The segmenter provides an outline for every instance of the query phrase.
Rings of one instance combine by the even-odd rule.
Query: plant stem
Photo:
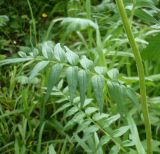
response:
[[[91,13],[91,0],[87,0],[85,1],[84,1],[86,9],[86,14],[87,12],[86,16],[88,20],[89,19],[92,20]],[[93,38],[93,29],[89,28],[88,31],[89,47],[91,49],[92,48]]]
[[[139,77],[140,91],[141,97],[142,109],[144,120],[145,129],[146,133],[147,147],[147,154],[152,154],[152,138],[151,125],[150,123],[148,109],[146,97],[146,90],[145,81],[144,68],[142,62],[141,56],[137,45],[133,35],[129,21],[124,7],[123,0],[116,0],[116,3],[119,10],[120,15],[122,19],[123,25],[130,43],[131,48],[132,48],[136,63],[137,67],[137,69]]]
[[[34,38],[34,42],[35,44],[33,45],[37,45],[37,37],[36,24],[35,18],[34,18],[32,9],[31,4],[29,0],[27,0],[28,5],[31,17],[31,22],[33,30],[33,33],[32,34]],[[32,39],[32,41],[33,41],[33,40]],[[31,41],[31,43],[32,43],[32,42]]]

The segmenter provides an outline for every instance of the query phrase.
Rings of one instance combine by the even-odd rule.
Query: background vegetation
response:
[[[0,3],[0,153],[5,154],[104,154],[143,154],[147,153],[146,138],[146,133],[140,98],[139,85],[139,79],[136,67],[135,59],[122,23],[116,4],[114,0],[36,0],[32,1],[26,0],[19,1],[9,0],[1,0]],[[124,0],[125,9],[127,13],[135,39],[139,47],[145,71],[145,77],[147,92],[147,100],[149,111],[149,116],[152,128],[152,138],[153,154],[160,154],[160,83],[160,66],[159,62],[160,50],[160,0]]]

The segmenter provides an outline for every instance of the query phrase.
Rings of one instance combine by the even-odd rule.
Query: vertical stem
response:
[[[37,45],[37,37],[36,24],[35,18],[34,18],[32,9],[31,4],[29,0],[27,0],[28,5],[31,17],[31,22],[33,30],[33,34],[32,34],[34,38],[34,42],[35,44],[33,45]],[[32,41],[33,41],[33,40],[32,39]]]
[[[91,20],[92,20],[91,17],[91,0],[86,0],[86,3],[84,0],[87,14],[87,18]],[[93,38],[93,29],[89,28],[88,31],[89,47],[92,48]]]
[[[140,53],[137,45],[134,38],[128,18],[124,7],[123,0],[116,0],[116,3],[119,10],[120,15],[122,19],[123,25],[130,43],[131,48],[132,48],[136,63],[137,67],[137,69],[139,77],[140,91],[141,97],[142,109],[144,120],[145,129],[146,133],[147,147],[147,154],[152,154],[152,138],[151,125],[150,123],[148,109],[146,97],[146,90],[145,81],[144,70]]]

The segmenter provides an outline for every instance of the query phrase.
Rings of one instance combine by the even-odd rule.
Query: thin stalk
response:
[[[137,69],[139,77],[140,91],[141,97],[142,109],[144,120],[145,129],[146,133],[147,147],[147,154],[152,154],[152,138],[151,125],[150,123],[148,109],[146,97],[146,90],[145,81],[144,68],[142,62],[141,56],[137,45],[132,32],[130,23],[129,22],[126,12],[124,7],[123,0],[116,0],[116,3],[119,10],[120,15],[122,19],[123,25],[130,43],[131,48],[132,48],[136,63],[137,67]]]
[[[86,17],[91,20],[92,20],[91,13],[91,0],[86,0],[86,2],[84,1],[85,2],[86,12],[87,13]],[[88,34],[89,44],[90,50],[92,48],[93,36],[93,29],[89,28],[88,30]]]
[[[59,19],[52,20],[47,31],[47,33],[45,37],[45,40],[46,42],[49,38],[49,36],[55,23],[59,21],[63,20],[63,18],[57,18]]]
[[[36,24],[35,18],[34,18],[32,9],[31,4],[29,0],[27,0],[28,5],[31,17],[31,21],[33,30],[33,34],[35,46],[37,43],[37,37]]]
[[[97,26],[96,33],[96,37],[97,51],[99,55],[98,62],[99,65],[101,66],[105,66],[107,69],[106,59],[105,58],[105,54],[103,52],[103,45],[101,39],[101,37],[98,25]]]

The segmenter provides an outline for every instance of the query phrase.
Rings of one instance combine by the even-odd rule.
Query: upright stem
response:
[[[150,123],[148,109],[146,97],[146,90],[145,81],[144,68],[142,62],[141,56],[137,45],[134,38],[133,34],[131,30],[131,26],[128,19],[126,12],[124,7],[123,0],[116,0],[116,3],[119,10],[120,15],[122,19],[123,25],[130,43],[131,48],[132,48],[136,63],[137,67],[137,69],[139,77],[140,91],[141,97],[142,109],[144,120],[145,129],[146,133],[147,147],[147,154],[152,154],[152,138],[151,125]]]
[[[30,0],[27,0],[28,5],[31,17],[31,22],[33,30],[33,33],[32,34],[34,38],[34,40],[31,40],[34,41],[35,44],[33,45],[37,45],[37,37],[36,24],[35,18],[34,18],[32,9],[31,5]],[[32,29],[31,28],[31,30],[32,30]],[[31,43],[32,43],[33,42],[31,42]]]

